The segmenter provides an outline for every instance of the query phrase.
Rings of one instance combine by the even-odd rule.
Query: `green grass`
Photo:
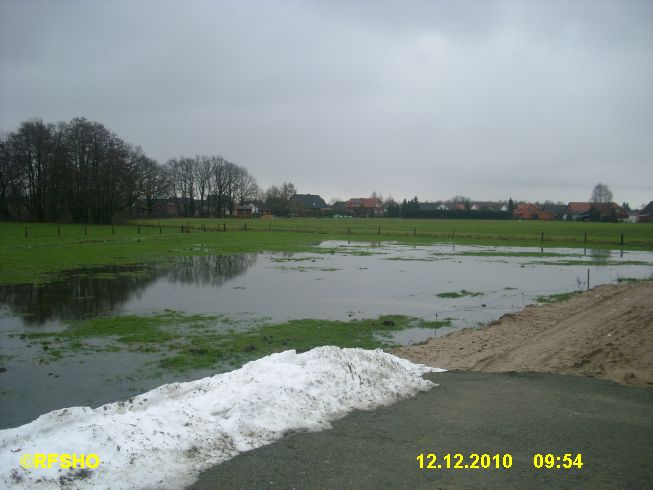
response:
[[[529,262],[528,265],[538,265],[561,266],[642,266],[653,265],[649,262],[643,261],[626,261],[604,260],[577,260],[571,259],[570,260],[542,261]]]
[[[367,349],[396,347],[389,339],[393,332],[413,327],[434,329],[450,324],[450,320],[438,321],[429,321],[403,315],[387,315],[372,319],[342,321],[309,319],[293,320],[281,323],[266,323],[238,332],[215,327],[229,322],[226,317],[207,315],[188,315],[170,311],[160,314],[145,316],[128,316],[100,317],[71,322],[64,331],[50,332],[33,332],[20,335],[22,340],[42,344],[44,360],[51,362],[75,353],[126,351],[152,353],[158,356],[156,367],[166,370],[179,371],[214,367],[221,364],[238,365],[250,360],[289,349],[304,351],[323,345],[335,345],[341,347],[358,347]]]
[[[444,298],[452,298],[473,297],[482,296],[485,294],[482,292],[477,292],[464,290],[456,291],[444,292],[436,294],[437,297]]]
[[[582,292],[583,291],[574,291],[570,292],[561,293],[546,295],[538,296],[536,299],[537,302],[542,303],[550,303],[568,300],[572,297]]]
[[[453,238],[457,244],[563,247],[577,247],[619,249],[621,232],[625,235],[624,250],[653,250],[653,225],[626,223],[597,223],[517,221],[446,220],[357,219],[343,220],[325,218],[320,219],[226,220],[204,219],[178,219],[160,220],[162,227],[158,227],[159,220],[138,220],[129,225],[103,226],[64,225],[31,223],[0,223],[0,284],[48,281],[63,271],[85,267],[160,262],[183,255],[214,255],[274,251],[297,252],[316,252],[315,247],[322,240],[349,240],[374,243],[391,241],[412,245],[450,242]],[[354,249],[345,253],[368,255],[376,252]],[[182,224],[191,226],[191,233],[180,233]],[[540,232],[544,232],[544,244],[540,243]],[[212,231],[223,229],[223,223],[228,231]],[[316,250],[323,254],[329,250]],[[587,232],[587,244],[583,242]]]
[[[644,279],[625,277],[621,277],[617,279],[618,283],[632,283],[645,282],[649,282],[652,280],[650,279]]]
[[[583,254],[569,254],[550,252],[532,252],[528,251],[510,252],[506,252],[498,250],[493,250],[489,251],[466,251],[450,254],[440,254],[443,255],[476,256],[485,257],[535,257],[539,258],[560,257],[579,256],[583,256]]]

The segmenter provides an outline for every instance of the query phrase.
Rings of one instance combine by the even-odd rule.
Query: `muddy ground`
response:
[[[600,286],[561,302],[527,307],[519,313],[506,315],[481,329],[465,329],[440,338],[429,340],[426,344],[397,349],[394,354],[426,365],[444,368],[491,372],[521,371],[579,375],[607,379],[631,386],[653,387],[653,281]]]

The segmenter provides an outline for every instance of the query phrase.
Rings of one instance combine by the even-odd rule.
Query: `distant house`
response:
[[[653,222],[653,201],[651,201],[637,214],[637,223],[643,223],[647,222],[648,223]]]
[[[236,218],[251,218],[258,215],[258,208],[253,204],[251,203],[246,205],[241,205],[236,208]]]
[[[579,221],[589,221],[592,208],[592,203],[588,202],[569,202],[565,210],[564,219],[568,220]]]
[[[546,203],[540,207],[541,209],[554,215],[554,218],[560,220],[564,219],[565,213],[566,215],[567,205],[561,204],[556,204]]]
[[[177,205],[171,197],[170,199],[155,199],[149,202],[144,199],[139,199],[131,208],[129,213],[133,216],[166,217],[174,217],[178,215]]]
[[[554,220],[554,215],[550,212],[544,211],[534,204],[530,203],[518,203],[513,212],[513,217],[520,219],[545,220]]]
[[[442,204],[437,202],[433,203],[429,202],[420,202],[416,205],[418,205],[418,209],[421,211],[438,211],[442,210],[441,205],[442,207]],[[445,209],[446,211],[446,205],[445,207],[444,211]]]
[[[377,217],[385,215],[385,209],[380,198],[352,198],[347,201],[345,208],[348,213],[357,216]]]
[[[506,203],[500,202],[476,201],[470,206],[470,210],[475,211],[507,211],[508,207]]]
[[[319,195],[305,194],[296,194],[291,197],[291,201],[297,213],[301,215],[315,214],[319,214],[330,209],[326,203]]]
[[[628,214],[621,206],[614,202],[608,203],[594,203],[593,206],[594,218],[598,215],[599,221],[621,221],[628,218]]]
[[[437,209],[444,211],[465,211],[466,209],[464,202],[458,202],[446,201],[445,202],[435,203],[438,204]]]
[[[574,202],[570,202],[567,206],[565,213],[565,219],[579,221],[619,221],[628,218],[628,213],[620,206],[614,202],[608,203]]]

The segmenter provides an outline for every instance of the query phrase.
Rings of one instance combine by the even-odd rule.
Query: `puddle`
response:
[[[541,296],[585,289],[589,269],[591,286],[632,278],[641,279],[653,277],[653,253],[562,249],[504,248],[436,245],[427,246],[329,241],[310,253],[279,253],[186,257],[164,264],[77,270],[58,281],[42,285],[0,286],[0,363],[7,371],[0,373],[0,426],[5,427],[22,423],[50,410],[72,405],[96,405],[132,395],[174,380],[183,381],[207,375],[209,370],[144,377],[141,371],[155,355],[141,352],[106,352],[76,355],[41,365],[43,346],[35,342],[31,344],[19,337],[20,333],[62,330],[69,321],[101,315],[141,315],[171,310],[193,314],[214,314],[233,319],[229,328],[244,328],[253,320],[266,318],[273,323],[305,318],[341,320],[372,318],[391,313],[433,320],[451,319],[451,325],[437,330],[414,328],[392,333],[392,342],[406,345],[422,342],[431,336],[440,336],[458,328],[482,324],[523,308]]]

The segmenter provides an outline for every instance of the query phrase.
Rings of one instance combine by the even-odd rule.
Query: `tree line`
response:
[[[140,147],[128,143],[100,123],[81,118],[76,118],[68,122],[46,123],[39,119],[25,121],[14,131],[0,137],[0,220],[70,221],[82,223],[110,223],[118,214],[131,212],[137,206],[150,216],[161,201],[173,200],[179,216],[207,216],[222,217],[234,214],[237,205],[255,200],[264,204],[275,214],[283,215],[291,212],[290,199],[296,190],[292,183],[284,183],[280,186],[272,186],[265,191],[260,189],[253,175],[243,166],[235,164],[218,155],[173,158],[162,164],[147,156]]]
[[[67,219],[77,222],[105,223],[110,221],[113,215],[131,205],[138,198],[138,171],[149,160],[140,148],[128,144],[102,125],[82,118],[77,118],[67,123],[61,122],[54,124],[36,120],[23,122],[17,130],[0,139],[0,219],[32,219],[40,221],[52,221]]]

